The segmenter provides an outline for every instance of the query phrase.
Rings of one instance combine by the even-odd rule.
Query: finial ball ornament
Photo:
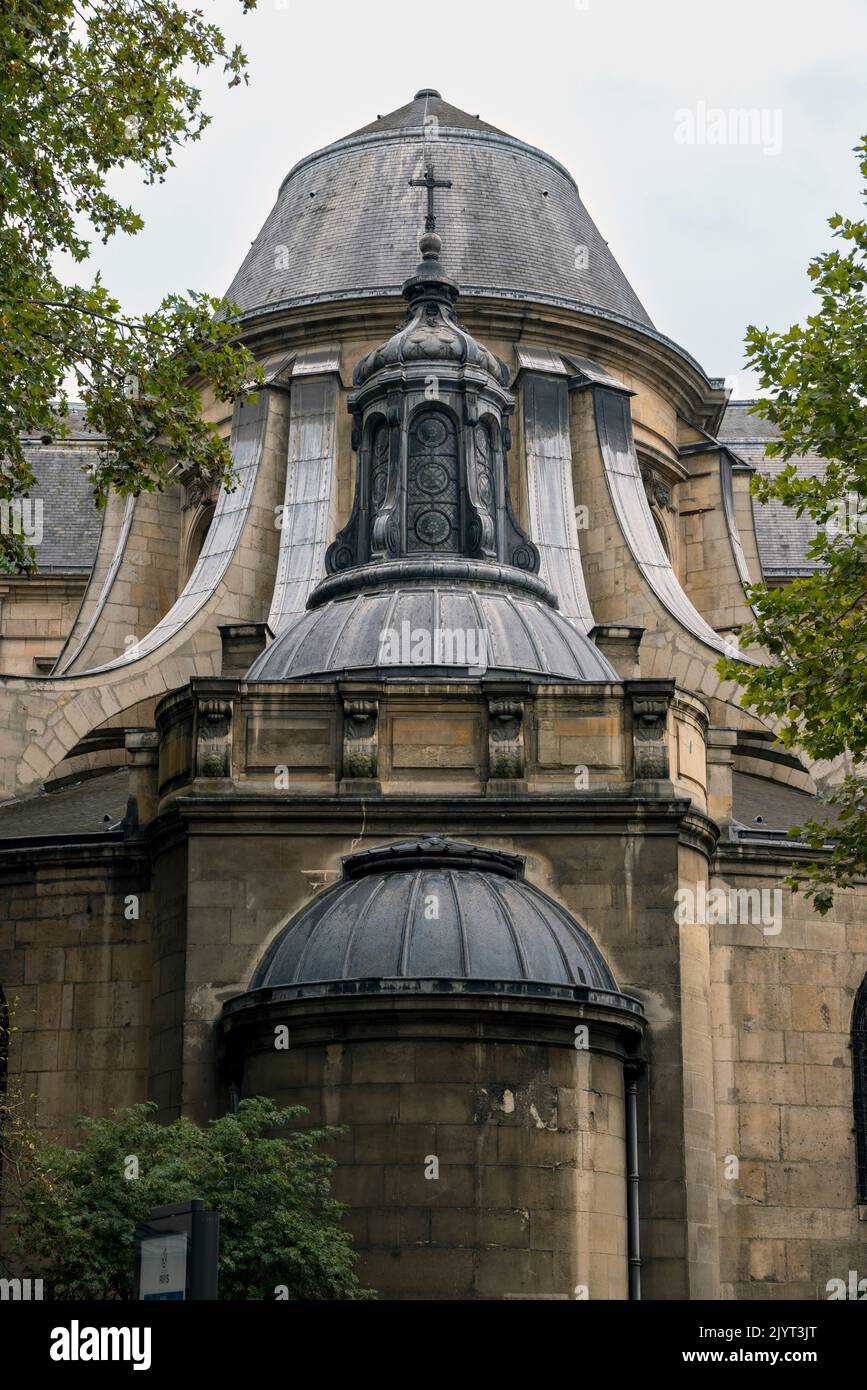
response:
[[[419,244],[419,250],[424,260],[439,260],[442,247],[441,237],[434,232],[426,232],[420,237]]]

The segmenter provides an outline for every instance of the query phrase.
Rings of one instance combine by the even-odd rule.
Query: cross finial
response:
[[[429,232],[435,231],[436,221],[434,206],[434,190],[438,188],[450,188],[452,185],[450,180],[437,180],[434,174],[432,160],[429,159],[425,167],[425,173],[423,178],[409,180],[410,186],[425,187],[427,191],[427,213],[425,221],[425,230]]]

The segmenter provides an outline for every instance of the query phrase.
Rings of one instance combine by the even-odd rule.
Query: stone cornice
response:
[[[497,338],[538,343],[569,354],[594,358],[598,356],[611,368],[639,378],[671,400],[676,412],[691,424],[702,429],[715,422],[725,403],[725,390],[707,376],[697,361],[675,342],[654,330],[574,302],[525,298],[503,292],[475,292],[472,286],[462,287],[461,310],[464,326],[484,343]],[[393,296],[376,289],[341,298],[271,306],[261,313],[251,314],[238,323],[239,336],[258,357],[308,345],[320,337],[325,341],[358,341],[360,358],[366,344],[392,332],[402,307],[397,286]],[[349,390],[353,358],[350,350],[344,354],[343,383]]]
[[[366,839],[405,838],[410,819],[416,834],[439,834],[447,821],[454,838],[502,837],[506,824],[509,835],[618,836],[637,834],[647,837],[676,835],[682,843],[711,856],[719,833],[717,825],[684,798],[654,799],[619,794],[488,796],[390,794],[386,797],[298,795],[270,791],[252,795],[237,784],[229,784],[226,793],[175,797],[146,832],[158,852],[196,836],[326,834],[356,837],[363,813]]]

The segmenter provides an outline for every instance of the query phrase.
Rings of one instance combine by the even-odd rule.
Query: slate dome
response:
[[[550,156],[446,102],[433,88],[424,88],[404,106],[299,161],[284,179],[274,206],[225,296],[245,318],[280,308],[324,301],[399,293],[415,251],[424,202],[409,180],[418,176],[434,142],[438,171],[453,184],[438,195],[436,211],[449,246],[449,268],[465,295],[485,295],[561,304],[652,328],[650,320],[584,206],[571,174]]]
[[[306,995],[342,991],[378,993],[411,981],[499,985],[506,992],[532,992],[528,986],[601,991],[622,1000],[606,962],[588,933],[558,904],[524,880],[524,858],[513,853],[432,837],[380,847],[345,858],[341,881],[321,893],[292,919],[272,944],[255,975],[251,989],[291,989]]]

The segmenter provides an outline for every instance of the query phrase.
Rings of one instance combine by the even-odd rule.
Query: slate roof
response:
[[[721,427],[718,432],[718,436],[722,441],[739,440],[761,441],[775,439],[778,433],[777,428],[772,422],[750,413],[753,400],[730,400],[727,405]]]
[[[466,294],[487,294],[571,305],[653,329],[649,318],[585,208],[571,175],[553,158],[429,94],[419,94],[409,104],[300,161],[285,178],[273,208],[225,296],[247,317],[276,307],[383,294],[397,294],[418,260],[417,243],[425,212],[424,192],[407,182],[422,173],[425,160],[432,155],[436,177],[452,180],[452,187],[437,193],[437,231],[443,236],[443,266]]]
[[[507,133],[483,121],[476,115],[471,115],[443,100],[440,94],[433,89],[421,89],[414,97],[412,101],[388,114],[378,115],[376,119],[354,131],[344,138],[349,139],[362,135],[379,133],[384,130],[393,130],[413,128],[426,121],[430,123],[434,120],[440,125],[455,129],[465,129],[489,132],[502,135]]]
[[[95,506],[90,481],[85,470],[102,438],[85,429],[82,405],[72,404],[67,415],[69,435],[50,444],[42,444],[38,438],[27,437],[24,450],[38,483],[28,493],[32,499],[42,498],[43,504],[43,539],[34,549],[39,574],[89,574],[93,564],[101,530],[103,515]]]
[[[772,830],[785,832],[812,819],[833,824],[838,817],[835,808],[823,805],[817,798],[790,786],[770,779],[744,773],[733,772],[733,819],[742,825],[751,829],[760,828],[764,833]]]
[[[121,821],[125,815],[129,790],[129,770],[123,767],[47,793],[43,790],[0,803],[0,842],[37,836],[76,835],[84,833],[103,833]]]
[[[762,506],[755,497],[752,504],[759,552],[764,579],[781,579],[812,574],[819,566],[806,552],[816,533],[815,523],[806,515],[798,517],[794,510],[774,499]],[[748,413],[753,401],[733,401],[728,404],[717,438],[730,445],[733,452],[760,471],[774,477],[786,466],[782,459],[768,458],[765,453],[766,442],[779,436],[777,428],[770,422]],[[825,461],[817,453],[793,457],[799,476],[816,477],[823,475]]]

